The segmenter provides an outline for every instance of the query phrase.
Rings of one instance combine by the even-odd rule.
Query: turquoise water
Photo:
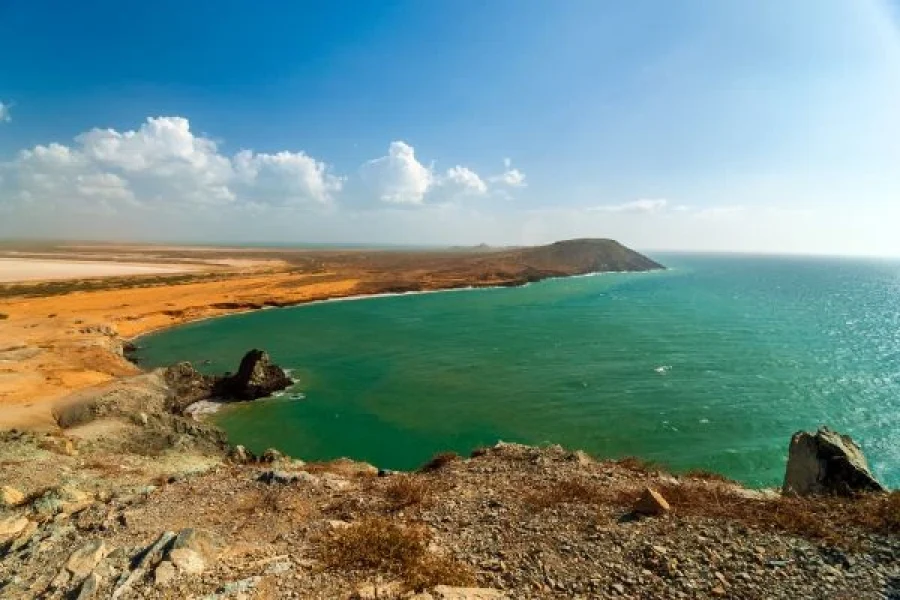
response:
[[[634,455],[663,462],[676,469],[703,468],[716,470],[755,486],[777,484],[782,477],[788,439],[793,432],[826,423],[859,439],[877,473],[894,487],[900,480],[900,262],[866,260],[693,255],[653,256],[673,268],[665,272],[602,275],[546,281],[521,288],[464,291],[367,299],[262,311],[195,323],[143,338],[140,359],[150,365],[207,360],[209,373],[234,369],[243,352],[252,347],[266,348],[277,362],[292,369],[305,400],[282,398],[228,408],[216,418],[233,440],[258,451],[273,445],[304,460],[348,456],[397,470],[418,466],[436,452],[451,449],[462,453],[499,439],[535,444],[551,442],[609,457]]]

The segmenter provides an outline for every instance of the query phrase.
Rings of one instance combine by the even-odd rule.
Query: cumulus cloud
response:
[[[244,150],[232,157],[222,154],[213,140],[192,133],[188,119],[179,117],[148,118],[139,129],[121,132],[111,129],[94,129],[76,137],[71,146],[54,143],[21,151],[13,161],[0,165],[6,192],[2,195],[22,202],[61,206],[77,205],[90,209],[92,204],[110,211],[123,204],[148,206],[177,205],[221,206],[243,203],[282,205],[327,204],[342,187],[342,179],[331,174],[327,165],[302,152],[256,153]]]
[[[426,194],[436,181],[432,167],[423,165],[416,157],[414,148],[403,141],[395,141],[390,144],[387,155],[366,162],[360,169],[360,174],[365,184],[373,190],[381,201],[395,204],[418,205],[423,203]]]
[[[440,183],[454,192],[466,195],[480,196],[486,194],[488,190],[487,184],[484,181],[477,173],[465,167],[458,165],[447,170]]]
[[[11,121],[10,106],[9,104],[6,104],[0,101],[0,123],[5,123]]]
[[[656,199],[641,199],[625,203],[609,205],[602,205],[588,208],[589,211],[600,212],[623,213],[657,213],[666,210],[669,206],[668,200],[663,198]]]
[[[363,182],[379,201],[395,205],[422,206],[430,202],[451,202],[467,198],[487,196],[491,191],[491,183],[502,183],[519,187],[524,184],[524,174],[514,169],[502,175],[487,180],[468,167],[457,165],[442,172],[436,171],[433,165],[426,165],[419,161],[412,146],[402,141],[395,141],[390,144],[387,155],[367,161],[360,169],[360,175]]]
[[[284,204],[300,203],[309,200],[326,205],[338,191],[342,189],[343,179],[330,174],[326,165],[302,152],[281,152],[274,154],[255,154],[247,149],[238,153],[233,160],[239,186],[237,189],[246,197],[259,203]]]
[[[512,167],[512,163],[510,158],[504,158],[504,165],[505,169],[503,173],[488,178],[491,182],[501,184],[510,187],[523,187],[526,185],[524,173],[518,169]]]

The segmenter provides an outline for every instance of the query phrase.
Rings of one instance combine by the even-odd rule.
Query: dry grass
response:
[[[622,458],[615,461],[619,466],[637,473],[648,474],[663,473],[669,471],[660,463],[632,456]]]
[[[470,454],[470,458],[476,458],[481,457],[486,455],[490,452],[490,448],[485,446],[479,446],[472,450]]]
[[[861,495],[855,498],[825,497],[804,498],[794,497],[781,497],[771,500],[748,498],[719,485],[666,485],[657,488],[678,515],[734,520],[756,529],[779,531],[842,548],[855,549],[862,543],[860,534],[867,533],[894,535],[900,533],[900,492]],[[623,498],[623,502],[633,502],[637,496]]]
[[[734,481],[718,473],[703,469],[692,469],[685,472],[683,476],[687,478],[708,481],[727,483],[735,483]]]
[[[322,559],[329,568],[382,573],[401,578],[410,589],[421,590],[440,584],[453,585],[470,585],[475,581],[472,571],[464,564],[454,559],[430,552],[428,546],[431,539],[428,529],[423,525],[405,525],[393,519],[382,517],[369,517],[336,532],[330,537],[323,539],[320,550]]]
[[[237,505],[237,512],[242,513],[249,518],[263,514],[288,514],[295,515],[304,513],[305,505],[292,489],[286,486],[274,485],[252,491],[241,498]]]
[[[607,502],[611,499],[608,494],[604,494],[602,489],[594,483],[580,479],[570,479],[553,482],[525,495],[523,500],[526,505],[535,510],[541,510],[562,504],[597,504],[603,502]]]
[[[110,457],[100,458],[99,457],[84,462],[81,466],[85,469],[93,471],[102,476],[109,478],[121,476],[142,473],[142,469],[128,466],[115,462]]]
[[[426,504],[430,501],[433,491],[431,482],[421,476],[403,474],[393,476],[382,491],[384,497],[388,505],[388,510],[397,511],[413,506]]]
[[[436,455],[420,468],[420,472],[431,472],[439,470],[451,463],[461,460],[461,457],[455,452],[443,452]]]

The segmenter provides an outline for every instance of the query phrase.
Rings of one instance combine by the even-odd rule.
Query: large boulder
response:
[[[233,375],[217,376],[203,374],[197,370],[188,362],[179,363],[165,369],[164,376],[170,395],[167,405],[168,410],[177,414],[184,414],[188,407],[200,401],[215,398],[222,401],[239,400],[254,400],[287,388],[293,383],[284,370],[272,362],[268,354],[264,350],[254,349],[246,353],[242,359],[237,373]]]
[[[273,363],[265,350],[253,349],[246,353],[242,359],[237,373],[221,380],[217,386],[217,392],[225,397],[246,400],[252,400],[270,395],[275,392],[285,389],[293,383],[284,370]]]
[[[848,496],[858,492],[885,491],[870,470],[866,459],[858,445],[848,436],[842,435],[823,426],[814,434],[801,431],[794,434],[791,439],[783,490],[784,494],[809,495],[826,494]]]

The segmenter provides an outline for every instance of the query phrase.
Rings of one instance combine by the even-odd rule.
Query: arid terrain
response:
[[[191,272],[13,283],[0,290],[0,598],[173,598],[219,599],[332,598],[474,600],[533,598],[900,598],[900,492],[870,492],[847,497],[783,495],[777,490],[749,490],[712,473],[673,474],[638,459],[603,460],[555,446],[536,448],[504,443],[474,450],[471,457],[442,454],[416,472],[398,473],[346,459],[314,464],[270,450],[258,458],[228,443],[222,431],[183,412],[198,390],[171,376],[185,367],[143,373],[122,355],[129,339],[155,329],[231,312],[361,294],[524,283],[547,277],[605,270],[651,270],[659,265],[611,241],[585,240],[524,249],[463,249],[442,251],[284,250],[103,246],[9,248],[22,260],[53,255],[63,259],[192,266]],[[800,460],[796,473],[818,475]]]
[[[478,286],[516,285],[549,277],[596,271],[660,268],[657,264],[610,240],[584,240],[538,248],[510,249],[476,248],[426,251],[350,250],[316,250],[63,244],[0,245],[0,259],[56,261],[58,279],[0,284],[0,427],[53,427],[51,408],[74,392],[137,372],[137,368],[122,357],[122,344],[135,336],[193,320],[247,310],[357,295]],[[83,265],[90,260],[96,270],[132,266],[189,269],[181,273],[95,277],[83,277]]]

